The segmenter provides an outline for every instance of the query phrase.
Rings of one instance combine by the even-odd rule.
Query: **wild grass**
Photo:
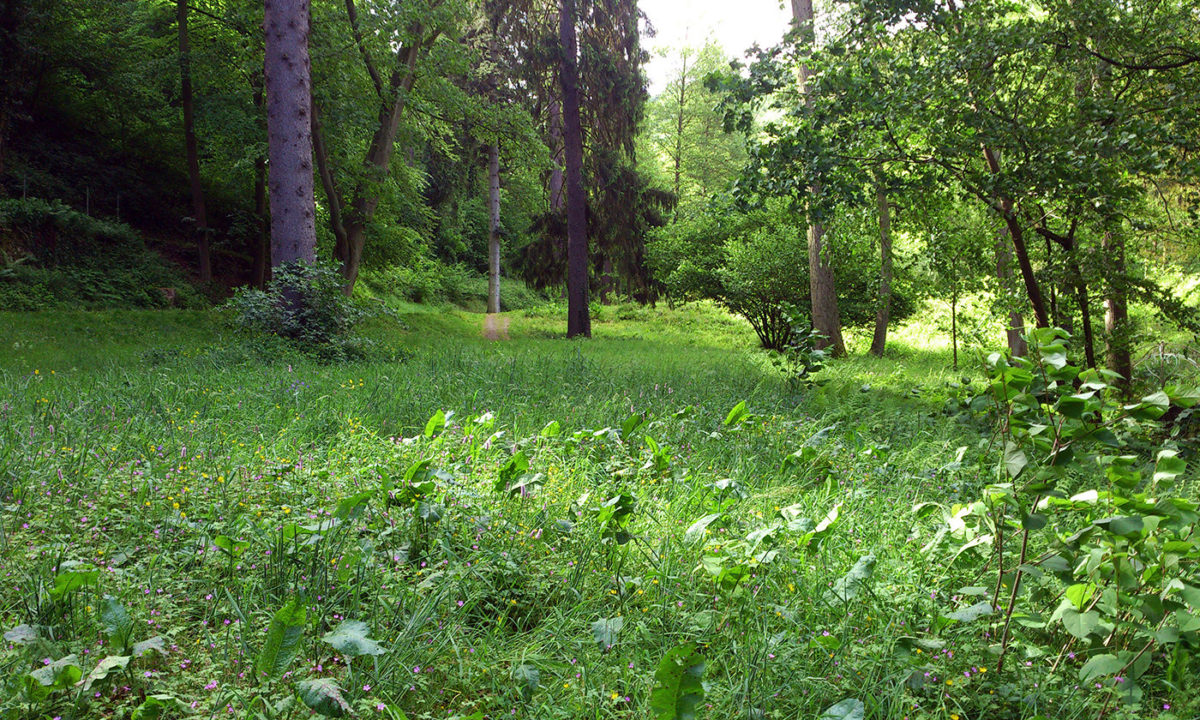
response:
[[[749,327],[710,306],[603,309],[589,342],[560,341],[564,324],[553,310],[512,313],[509,342],[485,341],[478,314],[410,308],[368,324],[379,351],[367,362],[323,365],[275,343],[233,335],[210,313],[71,313],[0,315],[0,492],[3,496],[0,608],[5,631],[24,624],[32,635],[11,637],[0,659],[2,717],[122,717],[157,695],[174,716],[308,717],[293,688],[303,680],[331,678],[359,717],[646,718],[656,664],[672,646],[699,642],[707,662],[703,718],[815,718],[840,699],[859,698],[870,718],[1087,718],[1096,713],[1090,693],[1055,680],[1045,662],[1016,663],[1001,678],[987,674],[985,642],[953,642],[925,653],[912,640],[926,636],[965,579],[948,564],[919,553],[927,537],[908,511],[916,502],[970,500],[990,478],[987,468],[947,469],[959,447],[987,445],[986,427],[943,411],[972,369],[951,370],[945,349],[918,345],[919,330],[902,336],[887,359],[858,356],[831,364],[814,385],[790,386],[754,347]],[[307,610],[295,658],[277,678],[258,672],[273,616],[292,599]],[[137,640],[162,637],[162,649],[143,656],[113,648],[104,609],[113,601],[128,610]],[[347,619],[361,620],[384,653],[347,659],[321,637]],[[82,685],[43,683],[27,673],[72,654]],[[103,657],[132,657],[125,667],[87,683]],[[843,578],[869,556],[874,573],[850,592]],[[592,625],[617,618],[622,627],[600,644]]]

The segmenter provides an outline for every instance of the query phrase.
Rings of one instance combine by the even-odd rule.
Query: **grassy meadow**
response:
[[[1002,672],[995,672],[994,625],[946,620],[992,591],[985,561],[967,565],[927,547],[939,524],[910,510],[920,502],[969,503],[995,478],[999,449],[989,425],[971,414],[946,410],[984,376],[973,354],[952,371],[947,348],[918,325],[900,331],[886,360],[858,354],[822,369],[815,384],[790,384],[759,350],[748,327],[711,307],[602,307],[590,342],[564,342],[557,313],[539,309],[509,313],[508,340],[485,340],[480,315],[408,305],[364,328],[377,344],[368,361],[323,365],[269,339],[236,336],[211,312],[28,313],[0,315],[0,570],[2,718],[311,717],[313,712],[371,718],[648,718],[663,655],[691,643],[705,662],[696,718],[970,718],[1200,717],[1200,703],[1184,682],[1146,683],[1137,704],[1114,703],[1109,687],[1079,679],[1088,651],[1049,653],[1016,642]]]

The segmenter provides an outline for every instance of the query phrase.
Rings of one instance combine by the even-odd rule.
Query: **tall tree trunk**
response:
[[[1130,395],[1132,388],[1132,360],[1130,350],[1130,330],[1127,301],[1125,252],[1124,237],[1119,227],[1115,225],[1106,230],[1102,240],[1102,249],[1106,258],[1110,274],[1105,295],[1106,362],[1109,369],[1121,375],[1118,385],[1124,395]]]
[[[272,267],[299,260],[314,262],[316,244],[310,118],[311,92],[308,48],[309,0],[264,0],[265,60],[264,64],[269,150],[269,191],[271,222]]]
[[[488,175],[489,183],[489,279],[487,309],[489,313],[500,313],[500,246],[501,242],[500,231],[500,170],[498,141],[493,141],[489,147]]]
[[[388,177],[400,121],[416,76],[416,64],[422,50],[430,46],[438,38],[438,31],[424,37],[422,27],[414,28],[415,41],[396,47],[392,72],[386,85],[363,41],[354,0],[344,0],[351,32],[379,100],[376,127],[364,157],[362,170],[349,197],[343,198],[336,185],[330,156],[325,147],[315,105],[313,111],[313,149],[317,159],[319,175],[329,204],[331,228],[335,237],[334,257],[342,263],[341,272],[345,280],[344,291],[348,295],[352,292],[360,270],[366,228],[370,223],[381,198],[381,185]]]
[[[890,234],[890,212],[887,194],[882,182],[878,182],[876,188],[877,211],[880,237],[880,249],[881,263],[879,297],[874,333],[870,353],[882,357],[885,349],[892,297],[892,281],[893,269],[892,246]]]
[[[256,226],[250,240],[250,253],[252,258],[251,283],[256,288],[265,289],[270,280],[270,219],[267,201],[267,155],[259,151],[254,160],[254,202]],[[264,135],[267,134],[264,111],[264,95],[261,73],[252,77],[253,103],[256,110],[256,123]]]
[[[1012,253],[1008,235],[1008,228],[1005,224],[997,235],[996,248],[996,255],[997,277],[1002,292],[1007,292],[1012,279]],[[1008,324],[1006,328],[1006,339],[1010,354],[1014,357],[1024,357],[1028,351],[1024,337],[1024,325],[1022,313],[1011,309],[1008,313]]]
[[[551,212],[561,212],[566,206],[566,201],[564,189],[564,150],[562,113],[559,98],[551,97],[548,105],[549,121],[549,146],[551,153],[552,167],[549,178],[549,200]]]
[[[1007,228],[1029,300],[1034,312],[1037,327],[1050,327],[1049,318],[1032,265],[1025,240],[1024,231],[1015,213],[1013,200],[1006,196],[998,196],[999,207],[998,211]],[[998,152],[985,145],[982,149],[985,161],[993,176],[999,175],[1001,171],[1000,157]]]
[[[841,332],[840,315],[837,302],[834,274],[823,253],[824,226],[810,213],[807,230],[811,312],[814,329],[824,337],[817,344],[818,349],[831,348],[834,356],[845,356],[845,347]],[[811,48],[815,48],[815,24],[812,0],[791,0],[793,20],[802,33],[806,43]],[[807,93],[807,86],[812,73],[806,64],[802,64],[800,70],[800,86],[807,105],[811,106],[815,100]],[[810,189],[813,196],[820,195],[820,187],[815,185]]]
[[[679,78],[679,85],[677,97],[676,131],[674,153],[674,174],[673,191],[676,199],[675,214],[677,218],[681,188],[681,177],[686,95],[688,85],[687,80],[687,66],[688,52],[685,47],[682,53],[682,66]]]
[[[197,234],[199,278],[202,283],[212,282],[212,272],[209,229],[207,225],[206,208],[201,180],[197,141],[195,131],[194,100],[190,69],[190,44],[188,26],[188,9],[187,0],[177,0],[177,15],[179,60],[181,79],[181,98],[185,139],[186,157],[192,204],[194,228]]]
[[[564,139],[566,167],[568,241],[568,318],[567,337],[591,336],[590,317],[588,303],[588,247],[586,219],[586,196],[582,181],[583,147],[579,102],[576,31],[575,26],[575,0],[561,0],[559,36],[561,56],[560,79],[563,101]]]

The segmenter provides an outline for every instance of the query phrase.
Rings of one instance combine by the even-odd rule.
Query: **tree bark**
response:
[[[1130,351],[1130,329],[1128,317],[1124,236],[1118,227],[1109,227],[1102,238],[1102,249],[1108,262],[1109,276],[1105,297],[1106,362],[1109,369],[1121,375],[1118,386],[1125,396],[1130,396],[1132,389],[1132,359]]]
[[[210,239],[207,223],[205,200],[201,180],[195,124],[194,101],[190,69],[190,43],[188,25],[188,9],[187,0],[177,0],[177,16],[179,59],[181,82],[181,95],[187,166],[192,204],[194,230],[197,234],[199,278],[202,283],[212,282]]]
[[[314,263],[316,246],[310,115],[311,101],[310,64],[308,52],[309,4],[307,0],[264,0],[265,61],[264,74],[266,94],[269,158],[269,190],[271,223],[272,267],[299,260]]]
[[[892,297],[892,281],[893,269],[892,246],[890,234],[890,210],[886,191],[882,183],[878,183],[876,189],[877,210],[880,238],[880,251],[881,261],[879,301],[873,338],[870,352],[882,358],[885,349]]]
[[[575,0],[561,0],[559,36],[561,56],[560,81],[562,91],[567,195],[568,250],[568,318],[567,337],[591,336],[590,317],[588,303],[588,245],[586,220],[586,197],[582,181],[583,145],[580,117],[575,19]]]
[[[681,173],[682,169],[683,137],[685,121],[685,113],[686,93],[688,85],[687,68],[688,52],[686,46],[682,52],[682,65],[679,77],[679,85],[677,99],[676,132],[674,154],[674,178],[673,189],[676,200],[675,209],[675,215],[678,215],[679,200],[681,191]]]
[[[500,170],[498,141],[493,141],[489,147],[488,175],[489,185],[489,276],[487,309],[489,313],[497,313],[501,311],[500,300],[500,252],[501,248],[500,225]]]
[[[997,236],[996,247],[996,255],[997,277],[1002,292],[1007,292],[1012,278],[1012,254],[1008,236],[1008,228],[1006,223],[1001,229]],[[1010,353],[1014,357],[1024,357],[1028,351],[1024,337],[1024,325],[1022,313],[1010,309],[1008,315],[1009,321],[1006,330],[1006,338]]]
[[[265,289],[270,280],[270,219],[267,201],[267,155],[261,152],[254,159],[254,200],[256,227],[250,238],[250,254],[252,258],[251,275],[251,284],[258,289]],[[256,112],[256,124],[264,136],[267,130],[265,120],[263,78],[261,74],[256,74],[251,77],[252,99]]]
[[[807,235],[812,323],[815,330],[823,336],[816,344],[819,349],[830,348],[833,356],[844,356],[846,351],[842,337],[834,274],[823,253],[824,226],[809,212]],[[791,0],[793,21],[803,34],[807,45],[811,48],[815,47],[815,19],[812,0]],[[806,63],[800,66],[800,88],[807,104],[812,107],[813,99],[806,91],[811,72]],[[810,195],[819,196],[821,187],[814,184],[810,189]]]
[[[549,144],[552,166],[548,183],[550,210],[555,213],[563,211],[566,205],[564,189],[564,161],[563,124],[561,106],[558,98],[551,97],[548,105],[549,123]]]
[[[1049,327],[1049,317],[1030,259],[1024,236],[1024,231],[1014,211],[1014,204],[1011,198],[1002,195],[998,198],[1000,207],[999,211],[1008,231],[1021,274],[1035,317],[1037,327]],[[992,175],[999,175],[1001,171],[999,154],[984,144],[982,148],[985,161]]]

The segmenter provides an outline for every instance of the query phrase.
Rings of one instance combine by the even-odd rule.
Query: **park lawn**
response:
[[[1091,717],[1089,694],[1051,678],[1044,663],[1015,664],[1002,678],[986,674],[985,642],[960,634],[922,644],[970,581],[943,559],[921,554],[931,526],[909,514],[915,503],[970,501],[990,478],[973,466],[952,466],[959,448],[986,450],[988,429],[944,409],[965,380],[942,347],[919,346],[920,329],[901,334],[888,359],[857,356],[830,364],[814,384],[790,384],[754,345],[749,327],[707,305],[672,309],[604,308],[590,341],[561,341],[563,322],[545,310],[509,314],[508,341],[484,340],[481,315],[413,307],[367,324],[375,348],[367,361],[323,365],[277,343],[233,334],[212,312],[13,313],[1,317],[0,478],[4,507],[0,608],[6,630],[18,627],[2,656],[5,717],[110,717],[154,701],[200,716],[309,717],[294,690],[324,691],[330,713],[344,705],[363,717],[623,718],[648,716],[657,663],[673,648],[697,643],[705,660],[703,718],[808,718],[845,699],[859,699],[874,718]],[[27,679],[36,666],[71,655],[46,681]],[[142,656],[132,645],[156,638]]]

